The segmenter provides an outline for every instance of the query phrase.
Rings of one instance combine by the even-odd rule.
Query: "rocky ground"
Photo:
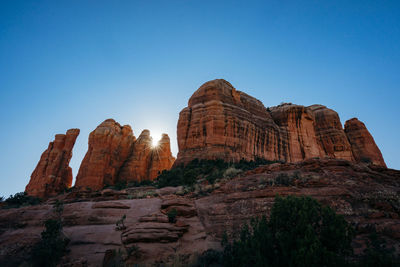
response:
[[[204,182],[196,185],[194,191],[181,187],[168,187],[159,189],[152,187],[143,187],[129,188],[119,191],[108,189],[97,191],[72,191],[50,199],[40,205],[0,210],[0,266],[12,266],[29,259],[30,248],[40,239],[44,221],[55,216],[52,206],[57,199],[64,201],[64,210],[62,216],[65,234],[70,238],[69,252],[62,260],[62,266],[101,266],[104,260],[112,256],[111,250],[124,252],[127,263],[152,264],[170,264],[178,262],[186,264],[195,261],[196,257],[208,249],[220,249],[220,240],[224,232],[233,233],[252,217],[268,214],[276,195],[308,195],[333,208],[355,227],[357,234],[353,244],[356,253],[362,252],[367,235],[375,228],[378,233],[386,239],[388,245],[400,252],[400,171],[393,170],[362,163],[353,163],[338,159],[325,160],[309,159],[303,162],[265,165],[232,178],[224,178],[211,185]],[[171,223],[167,215],[174,208],[177,212],[176,221]],[[126,215],[123,226],[118,228],[115,223]],[[126,258],[126,252],[130,252],[131,256]]]

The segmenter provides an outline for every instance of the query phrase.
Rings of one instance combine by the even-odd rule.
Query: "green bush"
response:
[[[174,223],[176,222],[177,210],[174,208],[169,211],[167,213],[169,223]]]
[[[342,266],[347,264],[346,260],[352,253],[351,242],[353,235],[353,231],[343,217],[336,214],[330,207],[324,207],[315,200],[308,197],[299,197],[289,196],[285,198],[276,197],[269,220],[264,217],[252,220],[250,225],[245,225],[241,230],[239,238],[229,243],[225,237],[223,243],[224,248],[223,257],[225,266]]]
[[[20,192],[13,195],[12,195],[4,201],[6,203],[6,207],[11,208],[18,208],[22,206],[36,205],[41,203],[41,199],[36,197],[30,196],[25,192]]]
[[[218,179],[226,177],[231,178],[237,175],[241,172],[253,169],[261,165],[273,163],[274,162],[259,159],[249,162],[243,160],[237,163],[228,163],[221,160],[200,160],[196,159],[186,165],[181,165],[169,170],[165,170],[156,178],[156,184],[159,188],[169,186],[178,186],[182,185],[187,186],[193,186],[199,178],[205,178],[211,185]]]
[[[211,249],[209,249],[200,255],[197,259],[196,263],[192,264],[191,267],[201,267],[216,266],[220,266],[223,264],[222,260],[222,254],[218,251]]]
[[[69,239],[65,238],[62,233],[62,226],[61,221],[57,220],[50,219],[45,222],[45,230],[41,234],[42,238],[40,242],[35,245],[32,252],[32,262],[33,266],[56,266],[59,261],[66,251],[66,248],[69,242]]]
[[[400,266],[400,258],[394,255],[394,249],[388,249],[386,246],[386,242],[377,235],[374,230],[369,237],[369,242],[367,247],[359,263],[359,267],[376,267],[380,266],[391,267]]]

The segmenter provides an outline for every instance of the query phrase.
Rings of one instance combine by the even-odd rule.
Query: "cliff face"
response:
[[[314,157],[325,157],[341,159],[352,161],[360,161],[359,157],[353,157],[354,147],[360,147],[360,145],[349,143],[361,139],[349,138],[343,129],[338,114],[334,111],[322,105],[315,105],[307,107],[289,104],[285,104],[266,109],[260,101],[242,92],[238,91],[229,83],[224,80],[213,80],[202,85],[189,99],[188,106],[181,111],[179,118],[177,132],[179,151],[175,165],[185,164],[196,158],[201,159],[223,159],[227,161],[252,160],[259,158],[275,161],[295,162]],[[375,164],[385,166],[380,151],[376,156]],[[371,136],[366,128],[359,134]],[[374,153],[372,149],[364,149]]]
[[[119,182],[125,182],[149,180],[154,180],[161,171],[166,169],[170,169],[175,159],[173,157],[171,153],[169,139],[166,134],[163,139],[168,139],[168,142],[160,142],[160,146],[152,147],[152,139],[148,130],[144,130],[136,141],[131,128],[129,125],[122,126],[113,120],[109,119],[98,126],[89,136],[89,149],[82,162],[76,180],[76,186],[82,188],[88,187],[94,190],[100,189],[107,185],[114,185]]]
[[[89,187],[96,190],[103,188],[105,184],[112,185],[117,182],[118,171],[130,155],[132,151],[133,142],[135,141],[131,127],[127,125],[122,126],[112,119],[108,119],[99,125],[94,131],[90,133],[89,139],[88,150],[81,164],[76,180],[76,187]]]
[[[376,165],[387,167],[384,161],[381,153],[373,138],[363,123],[356,118],[348,120],[345,124],[345,131],[350,142],[354,158],[358,161],[370,162]]]
[[[28,195],[44,198],[56,195],[71,187],[72,181],[72,170],[69,166],[69,163],[72,156],[72,150],[80,130],[78,129],[70,129],[64,134],[57,134],[54,141],[49,143],[48,148],[43,153],[35,169],[32,174],[29,182],[25,190]]]

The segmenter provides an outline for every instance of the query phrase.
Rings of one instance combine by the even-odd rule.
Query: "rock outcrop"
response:
[[[135,140],[131,127],[128,125],[123,126],[111,119],[107,119],[97,127],[94,131],[90,133],[88,145],[88,150],[81,164],[76,180],[76,187],[88,187],[95,190],[101,189],[106,185],[113,185],[117,182],[118,172],[124,163],[132,153],[133,144]]]
[[[261,166],[231,179],[219,181],[212,186],[205,184],[197,184],[195,191],[183,193],[177,188],[161,194],[160,190],[153,187],[134,187],[119,191],[107,189],[98,192],[74,191],[56,197],[65,204],[62,214],[63,230],[70,240],[68,247],[69,253],[65,255],[61,261],[65,266],[101,266],[109,250],[131,251],[130,257],[124,258],[126,265],[154,266],[158,265],[171,266],[179,258],[183,260],[180,265],[186,266],[196,256],[209,249],[221,249],[220,242],[224,232],[231,234],[239,231],[243,223],[247,223],[256,216],[269,215],[276,195],[304,195],[313,197],[324,205],[328,205],[352,224],[355,230],[353,245],[356,255],[362,253],[365,248],[366,241],[373,228],[385,240],[388,248],[394,247],[398,255],[400,246],[400,207],[398,199],[400,192],[400,171],[393,170],[373,165],[360,164],[340,159],[310,159],[296,163],[277,163]],[[45,220],[56,217],[52,208],[55,198],[39,205],[9,209],[0,209],[0,266],[23,266],[22,261],[29,261],[30,250],[39,241]],[[115,223],[125,215],[124,227],[118,229]],[[169,220],[168,214],[173,209],[177,210],[175,220]],[[74,262],[86,262],[86,265],[73,265]]]
[[[162,134],[162,138],[161,139],[155,147],[153,148],[152,153],[151,161],[149,165],[150,166],[148,174],[148,176],[150,180],[154,180],[159,174],[162,170],[170,170],[175,161],[175,157],[173,157],[171,150],[170,141],[170,137],[166,134]]]
[[[353,156],[354,149],[352,142],[358,142],[353,138],[348,138],[343,128],[338,113],[322,105],[313,105],[308,107],[290,104],[284,104],[266,109],[260,101],[242,92],[238,91],[227,81],[220,79],[204,83],[192,96],[188,102],[188,107],[184,108],[180,113],[177,132],[179,151],[175,165],[185,164],[194,159],[222,159],[226,161],[254,160],[260,158],[273,161],[296,162],[315,157],[323,158],[327,157],[359,162],[361,158]],[[383,165],[377,161],[371,161],[375,164]]]
[[[80,188],[89,188],[96,190],[103,188],[106,185],[114,185],[120,182],[126,183],[135,181],[139,182],[145,180],[153,180],[157,177],[159,172],[170,169],[175,159],[171,154],[169,138],[165,133],[158,146],[152,147],[152,138],[148,130],[143,130],[137,141],[129,125],[122,126],[110,118],[98,126],[89,136],[89,148],[87,153],[81,164],[78,175],[76,179],[76,186]]]
[[[355,118],[348,120],[345,124],[345,131],[350,142],[353,154],[356,161],[371,163],[381,166],[386,167],[384,160],[381,153],[372,136],[367,129],[364,123]]]
[[[56,195],[61,192],[70,187],[72,183],[72,170],[69,166],[69,163],[72,156],[72,151],[77,137],[80,131],[79,129],[70,129],[64,134],[57,134],[54,141],[49,143],[48,148],[43,153],[36,167],[31,176],[31,178],[25,190],[28,195],[44,198]]]

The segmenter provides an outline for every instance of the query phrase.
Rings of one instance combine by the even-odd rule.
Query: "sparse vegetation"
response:
[[[164,170],[157,178],[155,183],[159,188],[169,186],[178,186],[182,185],[191,187],[196,183],[198,179],[205,179],[211,184],[215,183],[218,179],[225,178],[231,178],[240,174],[241,172],[253,169],[261,165],[270,164],[275,162],[259,159],[255,161],[245,161],[243,160],[237,163],[228,163],[221,160],[200,160],[196,159],[186,165],[178,166],[170,170]]]
[[[112,189],[120,191],[121,190],[132,187],[136,187],[151,186],[153,185],[153,181],[148,180],[144,180],[139,182],[137,181],[130,181],[132,182],[120,181],[118,182],[114,185],[110,185],[106,184],[103,189]]]
[[[124,214],[116,223],[116,230],[117,230],[121,231],[126,229],[126,227],[124,223],[126,218],[126,214]]]
[[[39,198],[27,195],[26,192],[20,192],[13,195],[12,195],[4,201],[6,205],[5,204],[5,208],[18,208],[24,206],[36,205],[41,203],[41,199]]]
[[[169,223],[175,223],[176,221],[177,211],[174,207],[173,209],[169,210],[167,213]]]
[[[70,240],[66,237],[62,230],[63,228],[61,215],[62,215],[64,209],[64,205],[62,201],[57,200],[53,206],[53,209],[56,215],[56,219],[49,219],[45,221],[45,230],[41,234],[41,240],[34,247],[32,251],[32,262],[33,266],[56,266],[60,260],[67,251],[67,246]]]

